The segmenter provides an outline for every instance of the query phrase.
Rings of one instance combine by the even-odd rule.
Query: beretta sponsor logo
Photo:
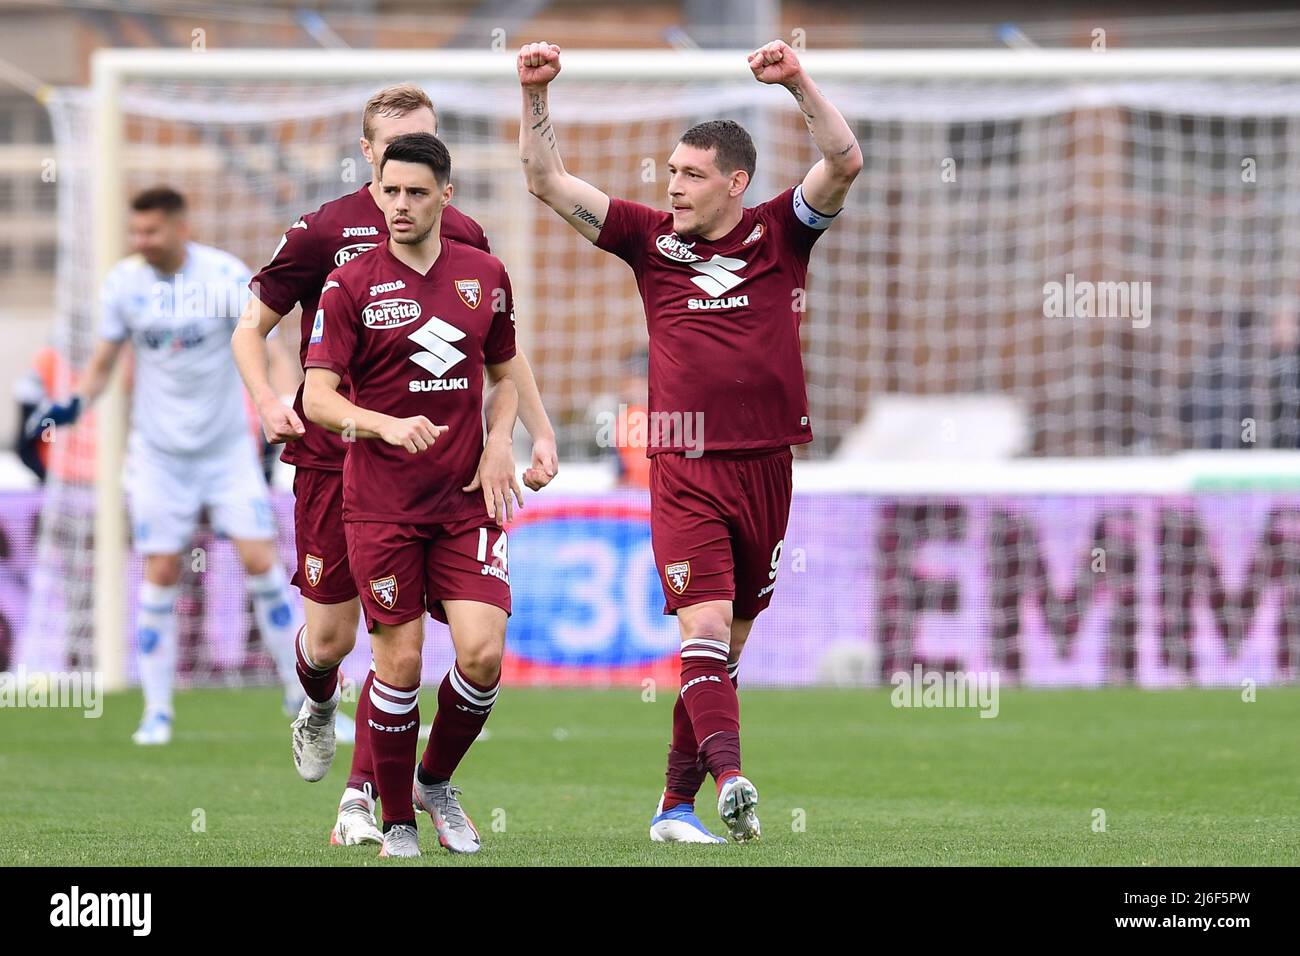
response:
[[[357,243],[340,248],[335,254],[334,261],[336,266],[341,266],[362,254],[374,248],[376,243]]]
[[[367,305],[363,310],[362,315],[365,326],[374,329],[388,329],[406,325],[421,317],[421,308],[419,303],[411,299],[386,299]]]
[[[656,241],[657,248],[664,256],[673,260],[685,263],[699,261],[703,258],[692,251],[694,243],[686,244],[675,234],[665,234],[659,236]]]

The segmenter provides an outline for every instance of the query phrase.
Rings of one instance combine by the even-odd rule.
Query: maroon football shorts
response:
[[[680,453],[662,453],[652,456],[650,477],[652,545],[666,598],[665,615],[704,601],[731,600],[735,618],[752,619],[769,605],[775,585],[792,497],[792,451],[786,449],[711,453],[692,458]]]
[[[501,607],[508,615],[511,611],[506,532],[489,522],[485,516],[432,524],[407,524],[363,521],[347,522],[346,527],[349,558],[369,630],[377,623],[397,625],[419,618],[426,610],[438,621],[446,623],[442,600],[470,600]]]
[[[358,594],[349,564],[343,517],[343,472],[298,466],[295,470],[293,489],[295,498],[294,509],[294,523],[297,563],[292,583],[298,587],[304,598],[320,604],[333,604],[353,600]]]

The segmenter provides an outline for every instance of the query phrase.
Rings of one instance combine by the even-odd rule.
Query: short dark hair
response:
[[[692,126],[680,138],[680,143],[703,149],[714,148],[716,164],[721,172],[729,174],[739,169],[744,169],[752,180],[756,167],[756,149],[748,132],[739,124],[731,120],[712,120]]]
[[[409,133],[396,137],[387,145],[380,164],[381,177],[386,164],[391,160],[413,163],[422,163],[430,168],[440,186],[444,186],[449,182],[451,169],[451,158],[446,146],[437,137],[427,133]]]
[[[157,186],[142,191],[135,195],[131,202],[131,211],[140,212],[159,210],[169,215],[175,215],[183,213],[186,208],[186,202],[181,193],[168,186]]]

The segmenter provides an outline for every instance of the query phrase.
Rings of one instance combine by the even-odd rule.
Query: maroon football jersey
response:
[[[433,424],[450,426],[429,450],[415,455],[379,439],[359,439],[352,443],[343,468],[344,520],[413,523],[442,522],[486,513],[481,493],[461,491],[475,475],[484,444],[482,415],[484,365],[506,362],[516,353],[512,293],[504,265],[490,253],[443,237],[440,256],[425,276],[392,255],[386,242],[333,271],[327,279],[308,341],[306,368],[326,368],[350,380],[355,405],[399,418],[425,415]]]
[[[646,315],[649,335],[649,454],[674,450],[714,451],[773,448],[812,441],[799,336],[809,255],[822,230],[806,225],[795,213],[795,187],[756,207],[746,209],[738,226],[716,241],[676,236],[670,212],[614,198],[595,245],[624,259],[635,272]]]
[[[250,288],[260,301],[280,315],[288,314],[297,303],[302,306],[300,362],[305,363],[311,326],[326,276],[334,269],[383,242],[388,233],[384,215],[371,196],[368,183],[355,192],[329,202],[296,221],[285,234],[267,265],[250,281]],[[305,427],[305,434],[295,441],[286,443],[281,459],[297,466],[341,471],[346,449],[339,436],[307,420],[303,411],[301,386],[295,398],[294,407]],[[450,205],[443,210],[441,235],[491,252],[487,238],[478,223]]]

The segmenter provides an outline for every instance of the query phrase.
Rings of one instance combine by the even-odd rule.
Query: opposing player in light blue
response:
[[[247,266],[229,253],[188,240],[185,199],[173,189],[160,187],[141,192],[132,202],[128,230],[133,254],[115,265],[104,283],[99,341],[84,374],[80,390],[67,401],[39,407],[26,424],[29,434],[73,422],[106,388],[111,373],[128,340],[135,351],[134,391],[126,479],[134,546],[145,557],[135,634],[145,705],[143,720],[132,738],[138,744],[167,744],[172,736],[177,629],[174,612],[183,552],[187,549],[202,508],[207,507],[214,529],[230,538],[246,571],[257,625],[286,690],[286,706],[296,710],[302,694],[295,672],[296,616],[290,604],[286,578],[277,550],[267,486],[258,461],[229,342],[251,274]]]

